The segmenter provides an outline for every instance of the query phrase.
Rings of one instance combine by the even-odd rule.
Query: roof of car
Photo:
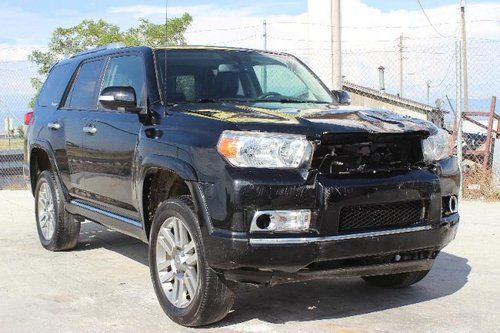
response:
[[[273,54],[286,55],[286,53],[280,52],[247,48],[237,47],[219,46],[197,45],[185,45],[162,47],[157,47],[153,48],[145,46],[122,46],[114,44],[110,44],[110,45],[83,51],[60,61],[55,65],[59,65],[77,60],[80,62],[84,59],[100,56],[113,54],[128,51],[132,51],[136,50],[138,51],[146,49],[153,50],[194,50],[192,51],[201,50],[227,51],[250,52],[257,52]]]

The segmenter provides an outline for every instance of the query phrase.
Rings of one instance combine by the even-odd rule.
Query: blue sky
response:
[[[112,10],[138,7],[142,9],[149,8],[147,17],[153,21],[161,22],[163,18],[162,9],[164,5],[164,0],[111,0],[104,1],[30,0],[0,0],[0,44],[5,43],[12,45],[24,45],[45,44],[48,40],[53,29],[58,26],[71,26],[85,18],[94,19],[103,18],[126,29],[137,22],[129,18],[137,13],[144,13],[144,10],[128,11],[125,16]],[[250,13],[255,17],[300,15],[307,11],[307,0],[254,0],[250,2],[246,0],[211,0],[169,0],[169,7],[183,8],[193,14],[198,22],[205,22],[204,11],[198,10],[198,17],[196,13],[199,8],[209,8],[207,15],[212,15],[222,11],[229,12],[239,16],[240,12]],[[344,0],[344,7],[349,6],[353,2],[359,2],[379,12],[402,11],[420,11],[417,0]],[[460,0],[421,0],[425,8],[430,11],[437,8],[449,5],[457,5]],[[467,4],[474,5],[482,3],[500,2],[496,0],[468,0]],[[226,21],[226,20],[219,20],[219,25]]]
[[[387,84],[389,88],[397,71],[391,69],[390,57],[396,54],[396,40],[402,32],[405,36],[408,92],[414,92],[419,100],[425,99],[426,80],[430,80],[440,87],[432,91],[431,101],[454,93],[452,57],[454,48],[453,39],[443,39],[431,28],[420,10],[417,0],[343,0],[344,39],[347,54],[344,60],[348,76],[356,72],[361,76],[355,80],[363,83],[360,78],[369,78],[377,85],[377,69],[380,64],[387,66]],[[8,97],[12,110],[23,111],[33,92],[29,80],[36,72],[36,67],[25,59],[33,49],[43,50],[49,41],[52,31],[57,27],[69,27],[85,19],[104,19],[125,29],[135,26],[141,16],[157,23],[164,22],[164,0],[89,0],[0,0],[0,99]],[[307,15],[308,0],[212,0],[169,0],[170,17],[189,11],[195,20],[185,36],[189,44],[225,45],[258,48],[262,47],[262,22],[265,18],[268,23],[269,48],[277,50],[288,51],[307,61],[311,54],[306,48],[311,47],[307,41],[308,36]],[[471,72],[471,99],[487,100],[492,94],[497,93],[497,84],[500,80],[500,65],[490,66],[491,61],[498,63],[498,42],[500,34],[500,0],[468,0],[468,20],[475,23],[468,24],[468,36],[479,40],[494,39],[493,44],[470,44],[471,54],[477,54],[470,61],[471,65],[481,70]],[[457,36],[458,0],[420,0],[441,35]],[[309,0],[311,4],[319,5],[321,14],[329,15],[322,7],[328,7],[328,0]],[[331,69],[325,61],[316,71],[320,74]],[[329,31],[319,31],[326,34],[322,37],[314,36],[320,42],[330,37]],[[329,23],[328,19],[321,21],[323,30]],[[428,57],[425,53],[429,50],[435,53]],[[320,53],[325,44],[314,50]],[[355,58],[361,52],[363,57]]]
[[[105,7],[112,7],[138,5],[153,5],[158,6],[166,3],[162,0],[143,0],[139,2],[135,0],[80,1],[51,0],[47,1],[33,0],[19,0],[15,1],[0,1],[0,6],[9,6],[22,8],[23,10],[30,11],[41,14],[47,14],[60,13],[66,11],[73,11],[83,13],[94,13]],[[305,11],[307,7],[307,0],[279,0],[275,1],[263,0],[254,0],[251,5],[257,8],[261,7],[261,12],[269,14],[297,14]],[[418,4],[416,0],[364,0],[363,2],[370,6],[386,11],[399,9],[414,10],[419,8]],[[228,6],[228,0],[214,0],[210,1],[202,0],[169,0],[169,5],[176,6],[185,6],[212,5],[226,7]],[[426,9],[445,5],[456,4],[460,0],[420,0]],[[248,0],[232,0],[229,6],[234,8],[250,6]],[[467,0],[468,4],[487,2],[479,0]]]

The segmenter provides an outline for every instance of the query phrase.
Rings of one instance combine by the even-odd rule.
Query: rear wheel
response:
[[[35,211],[38,233],[40,241],[43,247],[51,251],[59,251],[72,249],[77,245],[80,228],[80,222],[76,221],[72,215],[66,212],[64,208],[64,201],[61,193],[53,174],[47,170],[40,173],[35,190]]]
[[[152,280],[157,297],[164,311],[173,321],[186,326],[201,326],[216,322],[224,318],[232,307],[234,294],[228,287],[224,278],[210,268],[205,259],[205,250],[197,217],[194,211],[192,201],[189,196],[182,196],[177,198],[167,200],[157,208],[151,229],[149,252],[149,262]]]
[[[390,288],[403,288],[408,287],[422,280],[429,272],[429,270],[425,270],[427,271],[422,271],[402,273],[397,274],[374,276],[366,276],[362,277],[365,281],[371,284],[379,287]]]

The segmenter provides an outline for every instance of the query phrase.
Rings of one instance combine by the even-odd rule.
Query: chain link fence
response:
[[[386,109],[406,115],[429,120],[448,131],[455,139],[454,150],[461,141],[463,155],[464,195],[471,198],[500,198],[500,144],[496,144],[500,133],[499,116],[500,112],[493,102],[499,91],[500,75],[500,40],[468,38],[468,62],[469,114],[465,114],[461,122],[463,135],[460,141],[457,137],[459,122],[456,115],[462,98],[460,44],[455,36],[439,36],[423,34],[420,27],[414,27],[402,35],[394,32],[394,27],[380,27],[366,28],[366,34],[351,34],[349,29],[358,31],[357,27],[346,27],[342,48],[342,65],[344,89],[350,93],[354,105]],[[268,21],[263,25],[254,25],[211,30],[195,31],[196,35],[204,34],[211,45],[217,45],[261,48],[265,45],[270,50],[283,51],[296,55],[312,68],[326,84],[330,85],[332,72],[330,26],[304,22],[276,22]],[[34,93],[29,79],[36,75],[36,66],[28,61],[0,62],[0,182],[0,189],[24,187],[21,164],[23,135],[23,116]],[[234,30],[238,31],[240,38],[213,40],[211,36]]]
[[[342,51],[342,63],[343,89],[350,93],[353,105],[387,109],[402,114],[431,121],[449,132],[453,142],[450,144],[456,154],[459,146],[462,146],[463,193],[465,198],[490,199],[500,199],[500,141],[500,111],[496,104],[496,97],[499,93],[500,73],[500,40],[473,38],[467,39],[468,83],[468,112],[463,113],[461,123],[457,117],[463,97],[460,44],[458,38],[451,36],[431,36],[421,33],[419,27],[399,35],[392,32],[378,34],[376,39],[357,35],[354,39],[343,40]],[[274,50],[285,50],[301,58],[329,85],[332,75],[331,42],[327,37],[330,33],[329,26],[314,24],[314,33],[300,47],[298,43],[292,43],[296,30],[291,29],[290,34],[283,33],[277,38],[268,32],[268,48]],[[272,43],[285,40],[289,42],[288,46]],[[462,125],[462,139],[458,139],[458,127]],[[469,23],[480,25],[482,21]],[[268,26],[272,26],[272,22],[267,22]]]
[[[0,61],[0,171],[0,189],[23,189],[27,188],[23,178],[23,170],[22,166],[23,158],[23,146],[25,129],[24,122],[24,115],[29,109],[29,103],[34,94],[30,79],[35,75],[36,67],[28,61]]]

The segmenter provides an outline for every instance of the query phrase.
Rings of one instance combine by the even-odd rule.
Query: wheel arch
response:
[[[174,157],[156,155],[152,155],[145,158],[141,164],[138,190],[138,198],[140,205],[141,216],[143,220],[144,230],[148,239],[153,216],[159,204],[169,198],[183,195],[187,195],[191,196],[197,207],[196,198],[198,197],[193,188],[192,184],[198,181],[197,175],[194,169],[189,163]]]
[[[29,177],[31,188],[32,193],[34,194],[35,189],[38,178],[41,173],[46,170],[51,170],[56,176],[57,181],[59,176],[54,155],[51,148],[49,143],[43,142],[36,142],[30,147],[29,154]]]

